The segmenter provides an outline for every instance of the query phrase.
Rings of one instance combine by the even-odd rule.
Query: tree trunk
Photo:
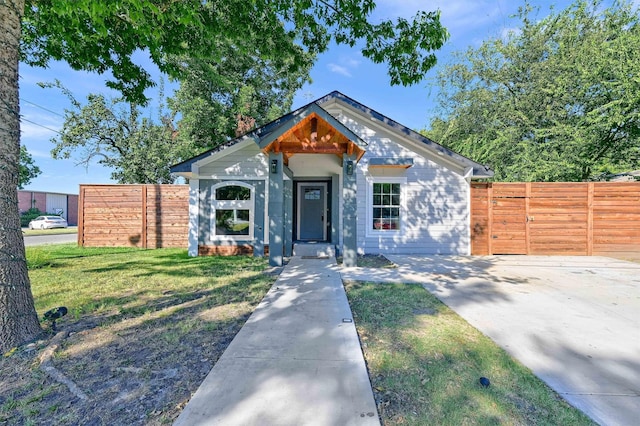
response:
[[[35,309],[27,269],[23,236],[21,230],[17,194],[17,189],[19,174],[20,126],[18,84],[19,44],[21,32],[20,24],[24,8],[24,0],[0,0],[0,20],[2,27],[0,34],[0,353],[33,339],[42,331]]]

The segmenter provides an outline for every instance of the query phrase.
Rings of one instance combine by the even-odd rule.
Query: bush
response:
[[[21,226],[23,227],[27,227],[30,221],[43,214],[39,209],[35,208],[31,208],[25,212],[21,214]]]

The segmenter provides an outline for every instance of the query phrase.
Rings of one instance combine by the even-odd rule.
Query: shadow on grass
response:
[[[155,252],[134,260],[127,260],[122,256],[105,256],[101,258],[103,266],[95,268],[84,268],[81,263],[79,273],[83,275],[84,288],[75,291],[86,293],[77,299],[78,303],[67,306],[75,316],[92,315],[100,322],[108,318],[109,324],[123,319],[147,314],[200,299],[209,304],[235,303],[244,300],[252,294],[264,294],[265,289],[270,286],[273,279],[263,273],[265,266],[264,261],[250,257],[204,258],[189,258],[183,252],[170,253],[159,255]],[[49,285],[48,290],[39,292],[40,297],[60,303],[69,291],[68,287]],[[100,282],[109,281],[113,275],[113,281],[124,281],[124,285],[117,286],[104,290],[100,288]],[[92,292],[91,283],[88,288],[86,282],[95,283],[96,293]],[[96,320],[88,323],[95,326]],[[126,282],[130,283],[130,287],[126,287]],[[43,310],[51,309],[48,305]],[[260,299],[250,301],[257,303]]]
[[[249,257],[189,258],[183,250],[81,250],[65,249],[47,252],[50,259],[62,266],[51,270],[33,270],[36,291],[45,279],[46,287],[36,297],[39,312],[50,308],[37,301],[45,297],[51,305],[60,306],[75,292],[85,292],[75,305],[69,304],[70,314],[57,323],[59,329],[71,333],[53,359],[54,366],[73,381],[89,396],[91,403],[79,403],[65,387],[47,377],[41,377],[37,383],[23,381],[34,375],[17,374],[20,370],[8,364],[24,358],[25,368],[34,363],[30,356],[38,352],[25,352],[3,361],[0,369],[10,385],[3,387],[4,396],[0,396],[0,420],[11,419],[7,424],[44,423],[54,422],[96,424],[161,424],[173,421],[275,280],[262,272],[266,265],[264,260]],[[82,290],[68,282],[82,275]],[[16,378],[4,375],[5,371],[16,371]]]
[[[162,275],[167,276],[192,277],[206,276],[211,274],[220,275],[235,274],[248,271],[257,272],[264,269],[264,264],[260,261],[256,262],[255,258],[246,256],[226,257],[188,257],[185,251],[156,255],[143,262],[134,260],[117,262],[101,267],[85,269],[86,273],[110,273],[135,269],[134,277],[146,277]]]
[[[64,266],[67,264],[64,260],[98,256],[113,255],[125,253],[139,252],[142,249],[117,247],[109,248],[89,248],[79,247],[75,244],[56,244],[54,245],[46,245],[30,247],[26,247],[27,265],[29,270],[45,268],[52,268]]]
[[[385,424],[486,424],[592,424],[583,414],[571,407],[529,371],[491,341],[472,327],[419,285],[401,284],[389,284],[383,285],[358,282],[347,282],[348,295],[363,347],[378,407]],[[477,381],[482,376],[490,377],[492,384],[489,388],[482,388]]]

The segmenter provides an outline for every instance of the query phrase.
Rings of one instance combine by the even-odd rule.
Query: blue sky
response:
[[[437,53],[438,64],[421,83],[410,87],[390,86],[385,65],[375,65],[363,57],[356,48],[334,46],[319,58],[311,72],[312,82],[299,91],[295,99],[294,108],[301,106],[332,91],[337,90],[406,126],[416,129],[425,128],[436,113],[436,92],[434,88],[434,79],[438,68],[451,60],[453,51],[465,50],[469,46],[478,46],[487,38],[500,36],[517,27],[518,21],[512,17],[523,2],[510,0],[378,0],[375,19],[401,16],[409,19],[419,9],[429,10],[440,9],[442,21],[452,35],[446,46]],[[74,71],[62,63],[52,63],[48,69],[32,68],[22,65],[20,71],[20,84],[22,141],[42,171],[41,175],[24,189],[77,194],[80,183],[113,183],[110,179],[110,170],[93,163],[87,168],[76,164],[76,160],[53,160],[50,154],[53,144],[49,141],[61,127],[65,108],[70,107],[67,99],[55,89],[42,89],[36,83],[59,80],[72,91],[77,99],[82,100],[90,93],[110,93],[104,84],[105,76]],[[552,5],[558,10],[568,6],[571,1],[554,1],[530,0],[531,4],[540,7],[540,17],[546,15]],[[140,63],[147,63],[141,54]],[[154,97],[152,91],[147,96]]]

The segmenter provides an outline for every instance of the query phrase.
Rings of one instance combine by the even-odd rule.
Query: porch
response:
[[[365,153],[364,144],[358,137],[322,109],[312,106],[308,110],[261,138],[259,145],[263,154],[268,157],[268,191],[269,263],[274,266],[282,266],[284,257],[292,256],[295,241],[327,243],[338,248],[346,266],[356,266],[356,224],[357,190],[356,179],[357,163]]]

